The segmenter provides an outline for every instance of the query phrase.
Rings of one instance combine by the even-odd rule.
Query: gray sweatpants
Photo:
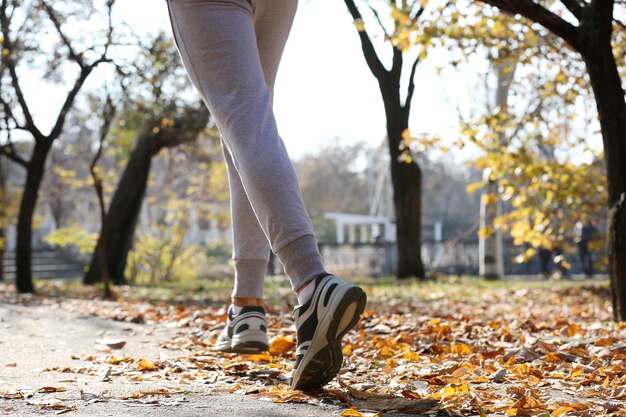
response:
[[[324,271],[311,221],[305,208],[295,171],[277,129],[272,106],[273,89],[280,60],[296,12],[297,0],[167,0],[175,39],[184,65],[191,80],[208,107],[221,133],[231,193],[231,208],[236,276],[233,297],[262,298],[264,278],[271,248],[278,256],[296,290]]]

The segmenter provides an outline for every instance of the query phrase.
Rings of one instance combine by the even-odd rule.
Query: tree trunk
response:
[[[597,105],[603,139],[608,182],[608,198],[609,210],[608,233],[608,252],[614,319],[618,321],[626,321],[626,103],[624,97],[624,92],[614,56],[612,52],[610,42],[603,38],[606,34],[597,29],[585,33],[588,47],[584,50],[583,55],[586,63]]]
[[[479,237],[479,274],[487,280],[500,280],[504,275],[503,244],[502,232],[499,228],[488,235]],[[504,124],[508,110],[508,101],[511,84],[513,80],[518,59],[516,54],[506,50],[505,55],[500,57],[499,61],[492,63],[497,77],[497,86],[495,92],[495,105],[502,116],[498,126]],[[486,169],[483,173],[483,179],[487,184],[481,194],[480,213],[480,229],[494,228],[495,219],[501,215],[502,206],[500,201],[490,202],[486,200],[485,195],[498,195],[499,182],[490,178],[491,169]],[[495,147],[506,146],[508,139],[501,131],[496,130],[495,133],[499,140]]]
[[[396,225],[397,255],[397,278],[404,278],[415,277],[425,279],[425,271],[421,256],[421,192],[422,176],[421,169],[415,160],[410,163],[399,161],[399,157],[401,153],[402,134],[408,127],[408,115],[400,105],[398,88],[394,90],[393,96],[383,95],[386,109],[388,143],[390,155],[391,173],[393,188],[393,196]],[[394,95],[398,95],[396,102]]]
[[[44,173],[45,164],[51,142],[45,140],[41,140],[36,142],[27,170],[26,182],[20,205],[17,228],[16,263],[17,274],[16,275],[16,286],[19,293],[34,293],[34,288],[32,278],[31,266],[32,244],[32,224],[35,210],[37,205],[38,193]]]
[[[479,274],[487,280],[499,280],[503,277],[504,273],[502,234],[501,230],[492,230],[490,234],[486,236],[481,235],[479,238]],[[489,179],[490,172],[487,169],[483,174],[483,178],[487,183],[481,196],[480,209],[480,229],[494,229],[495,219],[501,215],[501,204],[499,201],[491,202],[486,200],[485,196],[498,194],[498,181]]]
[[[115,284],[120,285],[125,283],[124,273],[127,257],[131,247],[136,225],[147,186],[152,158],[158,150],[154,145],[154,137],[147,135],[141,135],[135,148],[132,152],[109,207],[106,222],[99,239],[90,263],[89,269],[82,281],[86,284],[93,284],[102,281],[97,255],[101,253],[102,239],[106,237],[105,251],[108,262],[108,269]]]
[[[103,243],[102,236],[106,238],[105,245],[109,271],[115,285],[121,285],[126,283],[124,275],[128,254],[132,246],[135,229],[146,190],[152,159],[161,149],[174,147],[178,145],[196,140],[209,121],[209,112],[203,104],[199,108],[187,107],[179,117],[175,118],[174,123],[168,127],[158,127],[161,122],[155,123],[147,123],[145,127],[138,132],[136,145],[130,156],[129,160],[110,204],[105,225],[92,256],[89,269],[82,281],[86,284],[94,284],[102,279],[98,265],[98,254]]]
[[[4,161],[0,156],[0,282],[4,280],[4,257],[6,244],[5,229],[6,220],[5,203],[5,179],[2,162]]]

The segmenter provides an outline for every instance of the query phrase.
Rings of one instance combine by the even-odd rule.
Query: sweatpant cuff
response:
[[[235,282],[232,297],[258,298],[262,300],[263,296],[264,280],[267,271],[268,263],[267,261],[255,259],[237,259],[234,261],[235,265]]]
[[[303,286],[319,275],[325,273],[325,271],[322,260],[316,240],[313,235],[306,235],[290,243],[279,250],[277,254],[284,267],[285,271],[291,282],[293,290],[295,291]]]

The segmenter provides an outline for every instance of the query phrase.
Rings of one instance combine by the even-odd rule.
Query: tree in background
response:
[[[622,2],[611,0],[556,0],[546,3],[529,0],[484,0],[479,2],[488,4],[508,13],[518,14],[544,27],[563,41],[563,48],[576,51],[585,65],[595,98],[603,140],[608,186],[608,252],[614,314],[615,320],[626,320],[626,162],[626,105],[620,72],[624,70],[624,51],[625,25],[617,19],[625,10]],[[558,14],[568,13],[567,19]]]
[[[462,136],[470,141],[459,140],[456,144],[462,147],[471,142],[478,145],[486,155],[478,159],[476,166],[486,172],[484,180],[469,186],[469,190],[483,188],[483,213],[492,215],[483,219],[479,235],[481,239],[495,239],[499,231],[514,231],[514,242],[530,249],[516,259],[520,262],[527,262],[540,247],[555,249],[567,245],[568,235],[581,214],[601,215],[605,178],[602,170],[597,169],[598,152],[591,145],[595,115],[592,111],[581,120],[576,118],[582,105],[588,105],[589,97],[584,65],[572,50],[563,47],[559,38],[540,26],[529,26],[524,17],[505,14],[483,7],[471,6],[471,2],[458,1],[439,8],[440,19],[425,30],[429,40],[448,49],[452,64],[463,69],[463,62],[478,57],[490,62],[495,76],[486,82],[485,92],[495,91],[495,98],[486,100],[488,113],[463,119]],[[438,142],[437,138],[409,138],[406,144],[426,148]],[[511,211],[501,216],[496,216],[501,199],[505,201]],[[572,155],[585,155],[587,163],[572,160]],[[471,97],[481,96],[475,86]],[[495,255],[484,252],[483,256]]]
[[[503,247],[501,230],[497,229],[489,234],[479,232],[479,274],[487,279],[496,280],[503,278],[504,273]],[[497,79],[495,93],[495,107],[500,114],[506,115],[508,111],[509,92],[514,76],[517,57],[507,57],[491,63]],[[494,201],[490,196],[496,195],[499,187],[499,182],[490,169],[483,169],[483,179],[486,183],[481,196],[480,219],[480,227],[482,231],[494,224],[496,218],[501,215],[502,207],[499,200]],[[504,147],[508,141],[503,135],[504,131],[501,125],[494,125],[494,130],[500,137],[498,142]]]
[[[111,279],[105,250],[108,238],[107,233],[107,213],[105,203],[104,188],[102,179],[97,165],[102,155],[104,145],[111,128],[116,113],[116,109],[111,99],[110,95],[107,95],[105,102],[102,107],[101,114],[102,124],[99,131],[98,140],[98,146],[89,168],[95,191],[98,198],[98,203],[100,215],[100,235],[99,239],[100,243],[98,252],[94,255],[98,258],[98,265],[104,286],[104,298],[113,298],[113,293],[111,289]]]
[[[61,12],[44,0],[19,2],[8,0],[1,0],[0,5],[0,28],[2,36],[2,71],[0,102],[3,118],[8,121],[7,130],[26,132],[33,143],[30,157],[24,158],[18,154],[10,136],[6,136],[2,154],[23,167],[27,173],[19,211],[17,230],[17,268],[16,287],[20,293],[34,293],[31,269],[31,249],[33,218],[49,152],[54,142],[61,136],[69,113],[75,105],[76,99],[85,82],[98,66],[111,60],[108,55],[113,41],[113,28],[111,22],[111,13],[115,0],[107,0],[104,34],[91,45],[84,45],[81,40],[73,39],[62,24],[71,18],[94,25],[95,5],[71,4]],[[64,74],[77,73],[49,132],[45,134],[34,118],[32,105],[27,102],[23,87],[23,71],[42,58],[46,68],[39,68],[49,80],[65,83]],[[38,38],[42,32],[55,32],[57,42],[51,42],[52,36],[47,36],[47,42],[41,42]]]
[[[126,77],[125,83],[134,86],[132,92],[128,90],[122,113],[125,117],[119,121],[116,131],[120,135],[122,131],[133,134],[132,147],[125,167],[109,205],[106,228],[102,230],[107,238],[105,252],[113,282],[120,284],[125,282],[124,276],[128,254],[132,246],[134,234],[149,179],[152,160],[161,150],[178,146],[184,143],[195,141],[208,125],[209,113],[205,106],[200,103],[190,104],[190,99],[181,94],[190,87],[187,77],[182,74],[174,44],[168,37],[161,32],[151,43],[140,50],[136,61]],[[83,282],[89,284],[99,282],[101,278],[97,255],[103,243],[101,235]]]
[[[387,1],[393,22],[393,31],[387,31],[376,10],[372,9],[373,15],[380,25],[385,41],[390,43],[392,55],[392,64],[389,70],[385,68],[365,27],[363,17],[353,0],[344,0],[352,17],[359,36],[366,63],[378,82],[385,108],[387,137],[390,158],[398,249],[398,265],[397,274],[398,278],[416,277],[425,278],[425,272],[421,256],[421,218],[422,202],[421,198],[422,172],[416,161],[400,147],[408,131],[411,103],[415,90],[414,76],[421,54],[412,63],[405,99],[402,99],[401,79],[404,66],[404,54],[412,44],[412,33],[425,9],[426,1]]]
[[[5,178],[3,166],[3,161],[0,157],[0,281],[3,281],[4,277],[4,257],[6,244],[5,229],[6,215],[4,207],[5,207]]]
[[[314,154],[307,155],[294,163],[295,167],[299,177],[304,201],[313,223],[319,240],[323,243],[332,242],[336,239],[334,226],[332,222],[323,218],[326,212],[343,212],[361,214],[368,214],[369,209],[368,204],[367,185],[362,166],[369,163],[366,155],[368,151],[364,144],[358,144],[347,146],[341,146],[332,144],[324,147]]]

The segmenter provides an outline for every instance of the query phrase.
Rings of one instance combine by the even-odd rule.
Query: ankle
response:
[[[315,290],[315,279],[314,279],[309,282],[303,286],[298,289],[297,292],[298,304],[302,305],[309,301],[313,295],[313,294]]]
[[[231,305],[238,307],[257,306],[263,307],[263,299],[259,298],[249,297],[237,297],[233,296],[232,298],[231,296]]]

